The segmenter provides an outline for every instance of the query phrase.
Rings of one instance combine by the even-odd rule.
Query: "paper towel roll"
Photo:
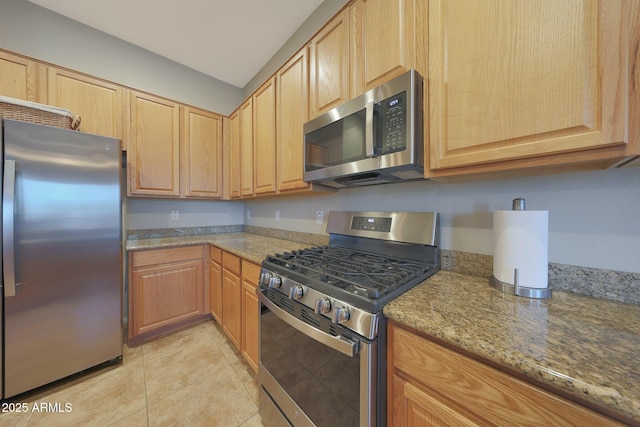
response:
[[[548,211],[494,211],[493,220],[494,239],[493,262],[493,276],[503,283],[514,284],[514,269],[519,269],[519,286],[531,288],[548,288]]]

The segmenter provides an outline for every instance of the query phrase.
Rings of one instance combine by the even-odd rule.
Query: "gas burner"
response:
[[[268,257],[269,261],[291,271],[296,271],[308,277],[315,277],[323,283],[340,288],[345,291],[371,299],[377,299],[395,289],[416,278],[427,274],[431,266],[395,257],[365,252],[347,248],[328,246],[323,246],[293,251]]]

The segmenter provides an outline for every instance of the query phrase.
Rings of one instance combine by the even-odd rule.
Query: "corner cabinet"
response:
[[[629,148],[629,103],[638,104],[638,95],[630,76],[639,59],[633,49],[637,49],[639,28],[637,3],[624,0],[596,1],[577,0],[554,2],[538,0],[523,2],[471,2],[463,0],[434,0],[429,2],[428,20],[429,84],[429,123],[425,130],[430,140],[430,160],[432,177],[541,166],[624,156],[640,153],[640,142],[636,140]]]
[[[177,329],[209,318],[209,293],[207,280],[208,276],[204,271],[204,260],[208,258],[208,248],[204,246],[149,250],[129,253],[129,327],[128,344],[137,345],[148,339],[173,331]]]
[[[236,109],[225,123],[226,128],[225,133],[226,141],[224,158],[225,162],[225,178],[227,182],[227,186],[228,190],[225,196],[230,199],[236,199],[241,197],[241,158],[240,135],[240,112]]]
[[[239,116],[240,130],[239,137],[240,159],[240,193],[241,197],[248,197],[254,195],[254,156],[253,135],[254,131],[253,126],[253,99],[251,97],[239,107]]]
[[[389,327],[388,372],[388,426],[400,427],[440,425],[474,426],[487,425],[533,425],[540,426],[581,425],[616,426],[624,425],[614,420],[468,357],[391,323]]]
[[[129,118],[130,122],[128,152],[127,160],[128,164],[128,195],[180,197],[179,155],[180,139],[180,113],[179,104],[166,99],[135,91],[131,91],[129,101]]]
[[[180,154],[181,162],[180,175],[182,188],[181,193],[184,197],[193,198],[222,198],[223,194],[222,175],[222,115],[191,107],[185,106],[183,110],[183,120],[182,124],[183,134],[183,150]]]

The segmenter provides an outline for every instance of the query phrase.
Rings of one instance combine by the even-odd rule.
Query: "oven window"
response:
[[[358,354],[353,358],[345,355],[309,337],[286,323],[266,307],[262,306],[260,330],[260,359],[262,364],[296,403],[317,426],[359,426],[360,375],[360,359]]]

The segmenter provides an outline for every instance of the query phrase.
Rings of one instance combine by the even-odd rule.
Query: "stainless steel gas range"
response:
[[[266,426],[385,426],[386,419],[386,320],[382,312],[387,303],[440,270],[440,256],[438,248],[438,214],[433,212],[330,212],[327,228],[330,237],[328,246],[316,247],[269,256],[263,261],[258,294],[260,301],[260,358],[258,378],[260,389],[260,412]]]

